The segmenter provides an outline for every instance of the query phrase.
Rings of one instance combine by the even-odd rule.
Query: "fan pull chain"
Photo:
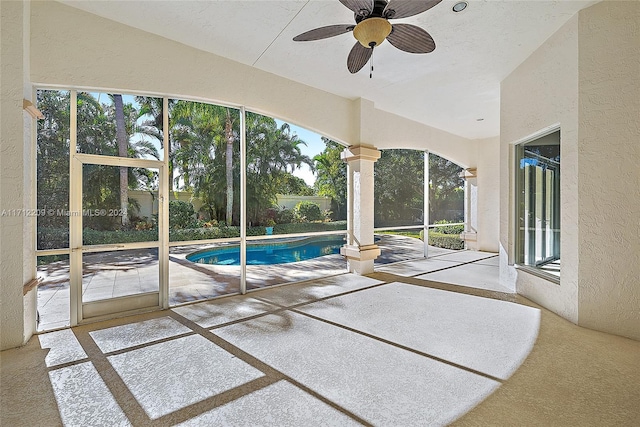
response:
[[[372,51],[372,52],[370,60],[370,80],[372,77],[373,71],[374,69],[373,62],[374,46],[371,47]]]

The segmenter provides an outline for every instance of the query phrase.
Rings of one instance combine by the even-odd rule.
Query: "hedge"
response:
[[[428,244],[432,246],[448,249],[460,250],[464,248],[464,241],[460,239],[459,234],[454,234],[440,233],[430,230],[429,233],[429,240]],[[424,241],[424,232],[422,229],[420,232],[420,239]]]
[[[154,241],[158,241],[158,233],[157,229],[148,230],[104,231],[89,229],[83,229],[83,245],[97,245]],[[231,238],[240,237],[240,228],[235,226],[231,227],[224,226],[220,227],[177,229],[169,229],[169,240],[173,242],[180,241]],[[346,221],[331,222],[279,224],[274,227],[275,234],[281,234],[330,231],[346,230]],[[68,228],[38,228],[38,249],[56,249],[69,247]],[[265,235],[265,227],[251,227],[247,229],[247,236],[254,236]]]
[[[464,242],[460,239],[459,235],[440,233],[429,231],[429,240],[428,244],[432,246],[448,249],[459,250],[464,249]]]
[[[346,231],[346,221],[336,221],[332,222],[299,223],[283,224],[277,224],[274,228],[274,234],[302,233],[307,232],[335,231],[344,230]]]
[[[442,225],[444,224],[449,224],[449,221],[444,220],[434,222],[435,225],[440,225],[442,226],[436,227],[431,231],[436,233],[454,235],[458,235],[464,232],[464,225]]]
[[[83,230],[83,245],[97,245],[123,243],[128,243],[150,241],[154,241],[158,240],[158,230],[132,230],[122,231],[118,230],[112,231],[100,231],[87,228]]]

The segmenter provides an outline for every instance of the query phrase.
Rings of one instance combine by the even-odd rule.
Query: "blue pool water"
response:
[[[247,245],[247,265],[265,265],[289,263],[311,259],[327,255],[339,253],[340,247],[344,245],[346,239],[342,236],[325,236],[320,237],[308,238],[294,241]],[[195,252],[186,257],[188,261],[204,264],[227,265],[240,265],[240,249],[238,245],[224,247]]]

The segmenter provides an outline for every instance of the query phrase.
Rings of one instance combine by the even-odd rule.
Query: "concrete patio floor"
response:
[[[86,254],[83,261],[83,301],[87,302],[140,293],[158,291],[159,284],[158,249],[140,249]],[[215,247],[210,244],[171,247],[169,258],[169,296],[170,306],[232,294],[239,293],[240,281],[240,266],[198,264],[186,260],[186,255],[201,249]],[[346,260],[337,254],[299,262],[276,265],[247,265],[247,289],[251,290],[281,284],[302,281],[346,273]],[[43,279],[38,288],[39,331],[50,330],[70,326],[69,265],[67,261],[60,261],[38,267],[38,276]],[[378,242],[382,250],[382,256],[375,262],[380,265],[414,258],[423,252],[423,243],[417,239],[394,235],[382,235]],[[430,254],[436,255],[453,252],[449,250],[431,247]]]
[[[181,426],[225,425],[250,426],[380,425],[395,426],[565,425],[632,426],[640,419],[640,342],[580,328],[517,295],[499,288],[495,253],[460,252],[427,259],[396,263],[366,277],[346,274],[186,305],[168,310],[96,323],[34,336],[25,347],[0,353],[2,388],[1,425],[22,426],[90,425]]]

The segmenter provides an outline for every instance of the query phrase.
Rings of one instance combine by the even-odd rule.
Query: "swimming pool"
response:
[[[283,264],[307,260],[327,255],[339,253],[340,247],[345,244],[345,236],[321,236],[300,239],[291,241],[253,244],[249,243],[247,247],[247,265],[260,265]],[[186,259],[192,262],[206,264],[235,266],[240,265],[240,250],[239,245],[234,245],[198,251],[187,255]]]

